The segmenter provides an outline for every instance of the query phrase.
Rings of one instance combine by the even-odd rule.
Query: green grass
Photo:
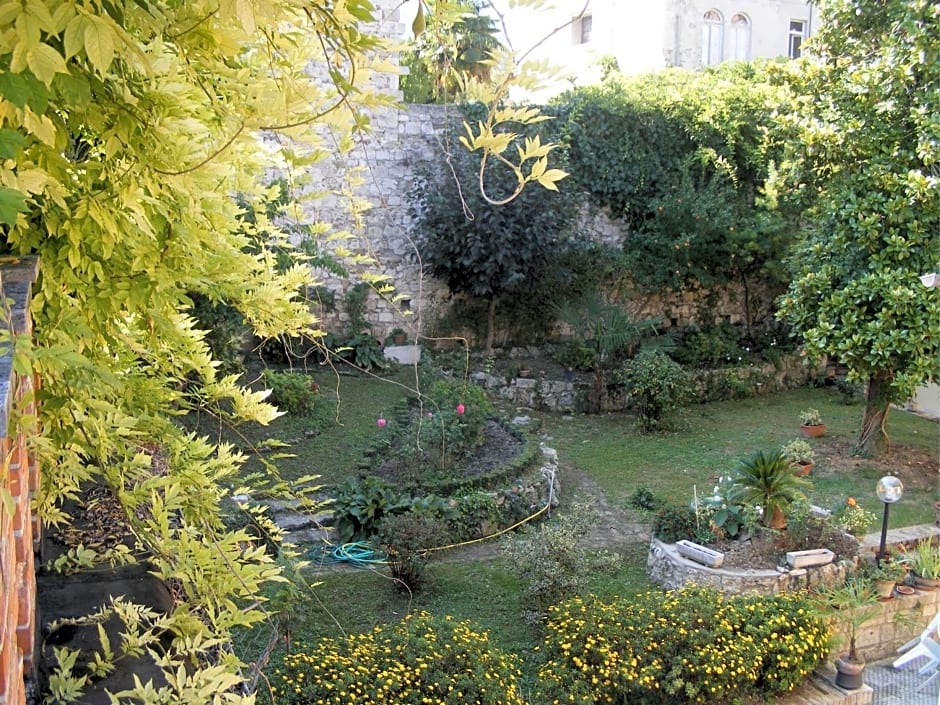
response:
[[[827,426],[826,437],[808,440],[818,451],[838,452],[841,463],[850,460],[862,413],[862,405],[844,405],[832,390],[806,388],[765,397],[691,407],[686,414],[687,429],[667,435],[638,435],[631,416],[620,414],[574,417],[545,416],[542,429],[549,437],[547,444],[556,448],[563,462],[571,463],[588,473],[605,490],[612,502],[623,505],[636,488],[644,485],[659,496],[675,499],[692,497],[693,487],[708,493],[718,476],[732,472],[738,460],[758,450],[774,449],[799,436],[799,411],[810,407],[819,409]],[[885,466],[858,458],[857,466],[844,472],[822,458],[813,472],[810,499],[824,507],[853,495],[862,506],[881,515],[882,507],[874,493],[876,481],[885,473]],[[892,509],[892,526],[934,522],[933,502],[940,498],[936,481],[925,468],[922,474],[903,478],[908,481],[903,499]],[[903,411],[891,411],[888,428],[896,454],[907,448],[938,453],[938,424]]]
[[[415,369],[402,366],[378,377],[361,374],[338,374],[328,369],[311,373],[309,377],[320,385],[320,397],[312,414],[305,416],[283,415],[266,426],[245,423],[235,431],[219,428],[218,423],[205,415],[193,424],[200,432],[232,442],[249,455],[245,468],[246,472],[262,470],[252,451],[265,441],[277,439],[291,446],[283,450],[293,456],[279,459],[277,465],[281,476],[288,481],[310,474],[319,475],[323,483],[336,484],[355,474],[364,452],[376,438],[378,418],[389,412],[400,399],[411,395],[415,385]]]
[[[823,506],[851,495],[880,518],[881,507],[874,495],[874,486],[887,465],[850,457],[863,407],[842,405],[836,393],[824,389],[802,389],[768,397],[692,407],[687,414],[688,429],[667,435],[645,436],[637,433],[632,416],[622,414],[568,417],[544,414],[540,423],[548,445],[557,449],[561,460],[588,474],[606,493],[611,503],[623,506],[631,493],[641,485],[672,501],[687,502],[694,488],[709,492],[716,478],[733,470],[737,461],[757,450],[775,448],[799,435],[798,413],[807,407],[819,408],[828,427],[827,436],[809,441],[821,456],[813,473],[811,499]],[[446,557],[428,564],[425,589],[413,596],[397,592],[386,571],[343,571],[309,575],[310,580],[322,582],[289,601],[293,645],[364,631],[421,609],[469,620],[488,632],[495,646],[520,654],[530,666],[540,632],[525,620],[519,584],[500,557],[483,560],[450,560]],[[318,472],[326,482],[336,482],[354,473],[364,450],[376,436],[376,419],[390,409],[414,385],[413,371],[404,369],[384,381],[355,376],[342,376],[336,406],[335,377],[316,375],[324,397],[318,414],[308,419],[281,418],[267,429],[248,429],[253,443],[268,436],[298,440],[291,449],[298,457],[280,462],[285,478]],[[630,548],[611,568],[592,571],[587,577],[589,591],[605,598],[648,590],[645,545]],[[926,470],[908,480],[903,500],[893,508],[891,526],[934,521],[933,502],[940,499],[936,478]],[[897,453],[938,451],[938,425],[904,412],[892,411],[888,427]],[[264,629],[245,635],[239,650],[250,661],[263,649]],[[283,641],[274,653],[273,665],[285,647]],[[318,434],[305,436],[313,427]]]

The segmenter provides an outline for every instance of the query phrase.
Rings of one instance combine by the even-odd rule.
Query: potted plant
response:
[[[907,573],[907,569],[904,564],[885,559],[882,559],[879,565],[872,570],[870,576],[872,580],[875,592],[880,599],[884,600],[893,598],[896,585],[902,582]]]
[[[392,344],[398,346],[406,344],[407,340],[407,334],[401,327],[396,327],[391,330],[388,337]]]
[[[809,474],[814,464],[815,453],[808,442],[800,439],[795,439],[782,446],[781,451],[786,458],[795,466],[795,472],[801,476],[805,476]]]
[[[858,576],[851,576],[842,584],[826,588],[817,593],[816,611],[821,616],[834,622],[839,635],[848,638],[848,650],[838,655],[835,661],[836,671],[836,685],[846,689],[856,689],[862,686],[865,662],[857,650],[857,636],[860,628],[868,621],[878,614],[878,599],[867,581]]]
[[[800,412],[801,432],[805,437],[819,437],[824,435],[827,427],[823,424],[820,413],[817,409],[810,408]]]
[[[914,576],[914,585],[920,589],[933,590],[940,586],[940,544],[936,544],[929,538],[925,538],[918,541],[914,548],[904,552],[902,560],[908,564]]]
[[[760,506],[763,510],[763,522],[765,526],[777,529],[785,528],[786,524],[785,511],[793,501],[802,495],[804,489],[810,485],[805,478],[796,476],[792,471],[790,461],[778,450],[767,454],[759,451],[749,458],[742,460],[734,477],[735,499],[738,503]]]

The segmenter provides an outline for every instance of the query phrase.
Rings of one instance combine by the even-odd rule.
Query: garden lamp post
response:
[[[881,478],[878,482],[876,488],[876,493],[879,499],[884,505],[884,510],[881,533],[879,549],[876,555],[876,562],[880,567],[880,562],[886,553],[886,537],[888,525],[890,505],[900,500],[903,493],[903,483],[895,476],[888,475]]]

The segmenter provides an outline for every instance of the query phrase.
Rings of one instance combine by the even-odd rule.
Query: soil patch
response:
[[[907,488],[915,488],[929,492],[936,490],[940,476],[940,456],[937,452],[903,446],[893,446],[883,458],[873,459],[857,455],[854,444],[850,441],[833,439],[824,437],[814,446],[818,462],[813,472],[827,475],[857,473],[861,467],[871,468],[872,475],[882,476],[888,474],[896,475]]]
[[[485,422],[483,428],[484,442],[469,454],[463,457],[451,468],[441,473],[446,478],[463,478],[470,479],[490,472],[504,465],[520,454],[525,446],[525,442],[497,422],[492,420]],[[417,483],[422,479],[428,480],[429,466],[434,462],[427,450],[421,451],[413,449],[409,452],[401,452],[369,470],[372,474],[397,484]],[[432,479],[441,479],[434,475]]]

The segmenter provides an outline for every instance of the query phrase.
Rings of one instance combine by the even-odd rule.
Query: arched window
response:
[[[731,57],[736,60],[746,61],[750,59],[751,22],[747,16],[740,13],[733,15],[730,22],[731,28],[731,38],[732,42],[731,51]]]
[[[723,19],[721,14],[716,10],[708,10],[703,17],[702,64],[705,66],[719,63],[722,59],[723,29]]]

